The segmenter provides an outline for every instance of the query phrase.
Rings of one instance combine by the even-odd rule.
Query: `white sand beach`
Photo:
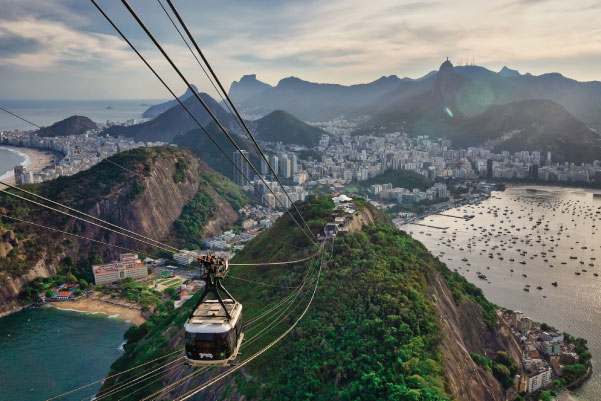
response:
[[[55,157],[50,151],[47,151],[30,148],[9,146],[1,146],[1,148],[20,153],[26,157],[24,164],[28,171],[30,171],[35,174],[40,172],[52,164]],[[15,184],[15,179],[13,174],[3,180],[7,183],[13,185]]]

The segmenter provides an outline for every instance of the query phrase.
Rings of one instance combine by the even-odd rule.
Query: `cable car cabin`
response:
[[[217,300],[206,300],[199,305],[188,319],[185,325],[185,351],[187,361],[195,366],[206,365],[224,365],[236,358],[243,338],[242,327],[242,304],[231,299],[225,299],[222,304]],[[229,320],[224,310],[224,305],[230,316]]]

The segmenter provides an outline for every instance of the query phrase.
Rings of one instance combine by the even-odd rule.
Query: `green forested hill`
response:
[[[248,400],[402,400],[428,401],[452,399],[454,391],[448,380],[440,344],[443,335],[439,323],[439,310],[433,299],[429,279],[442,276],[457,303],[475,303],[481,312],[474,319],[485,319],[490,330],[494,331],[497,323],[493,305],[485,300],[481,291],[434,258],[423,245],[389,224],[366,204],[360,202],[358,215],[373,214],[377,223],[336,239],[333,244],[326,244],[323,267],[315,298],[305,317],[291,333],[267,352],[219,385],[208,389],[210,399],[233,400],[243,396]],[[279,302],[295,290],[313,262],[286,266],[233,266],[226,282],[226,287],[244,306],[244,321],[250,321]],[[182,326],[185,308],[168,316],[154,317],[152,321],[131,332],[125,354],[112,368],[120,370],[171,351],[182,343]],[[288,216],[284,215],[272,228],[256,238],[235,258],[234,263],[288,260],[312,254],[317,248],[305,247],[302,235]],[[247,347],[248,341],[268,323],[246,329],[241,362],[274,339],[295,321],[301,306],[274,328],[265,332],[259,342]],[[299,206],[305,218],[314,227],[333,213],[333,206],[329,200],[312,198]],[[148,395],[193,371],[188,369],[175,372],[170,377],[141,390],[138,395]],[[209,373],[190,382],[187,389],[200,385],[216,373]],[[184,392],[176,387],[168,391],[175,398]],[[278,321],[271,317],[267,322]]]
[[[283,110],[276,110],[252,123],[256,126],[258,139],[270,142],[281,142],[284,144],[295,144],[309,146],[317,146],[322,135],[328,134],[324,130],[307,124]]]
[[[439,346],[440,333],[437,322],[437,312],[429,298],[428,275],[444,273],[457,300],[472,300],[478,304],[485,316],[489,316],[491,325],[495,326],[494,306],[483,298],[480,290],[468,283],[460,276],[451,272],[433,257],[422,244],[387,223],[363,227],[362,231],[349,234],[335,240],[331,259],[326,265],[314,304],[296,331],[257,363],[248,368],[251,384],[241,385],[241,389],[261,387],[256,400],[438,400],[451,399]],[[232,291],[236,291],[239,285],[231,280]]]
[[[180,247],[186,246],[199,247],[207,222],[214,221],[220,227],[232,225],[238,218],[236,211],[249,200],[241,188],[211,169],[188,150],[169,146],[162,147],[141,148],[119,153],[89,169],[70,176],[38,184],[22,186],[24,189],[149,237]],[[83,237],[114,244],[141,252],[157,252],[142,243],[98,228],[7,195],[0,193],[0,283],[24,276],[40,261],[54,271],[73,273],[79,278],[92,281],[91,263],[115,257],[122,250],[87,241]],[[16,218],[80,236],[80,239],[11,219]],[[16,239],[6,242],[1,236],[7,232]],[[20,196],[24,194],[11,190]]]

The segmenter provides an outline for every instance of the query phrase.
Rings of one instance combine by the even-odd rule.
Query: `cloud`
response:
[[[496,70],[505,65],[527,72],[542,73],[560,69],[565,75],[583,79],[601,79],[593,62],[601,52],[601,36],[597,19],[598,0],[580,0],[577,5],[560,0],[502,0],[493,3],[470,0],[442,1],[388,0],[370,1],[330,0],[326,1],[310,0],[224,0],[199,6],[198,2],[181,0],[176,3],[188,25],[225,85],[246,73],[258,73],[258,78],[275,84],[283,77],[293,75],[313,81],[349,84],[370,81],[382,75],[394,74],[417,77],[437,68],[446,55],[454,61],[474,57],[477,63]],[[78,0],[0,0],[4,3],[0,24],[0,65],[27,88],[32,73],[51,74],[57,86],[62,88],[75,77],[86,79],[94,76],[107,77],[85,85],[107,92],[113,91],[115,97],[131,97],[132,88],[137,88],[136,97],[165,97],[165,92],[151,75],[139,72],[146,68],[89,3]],[[204,90],[210,89],[195,61],[157,4],[143,0],[131,0],[133,6],[194,83]],[[166,74],[179,93],[184,88],[119,2],[100,0],[101,4],[162,74]]]
[[[0,65],[10,65],[25,69],[41,70],[54,67],[61,63],[93,63],[124,62],[131,58],[123,42],[114,36],[110,35],[85,32],[75,30],[61,23],[33,18],[25,18],[20,20],[10,21],[1,21],[0,30],[0,42],[4,51],[0,55]]]

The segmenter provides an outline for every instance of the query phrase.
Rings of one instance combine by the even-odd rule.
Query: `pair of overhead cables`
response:
[[[204,62],[221,91],[218,91],[213,82],[208,76],[209,80],[234,118],[243,129],[251,140],[260,154],[262,159],[270,169],[271,173],[278,183],[286,196],[300,217],[303,223],[308,226],[302,215],[292,200],[278,176],[275,172],[261,148],[227,92],[224,88],[212,67],[200,48],[174,4],[172,0],[166,0],[174,14],[198,53]],[[184,42],[206,75],[206,71],[190,47],[167,11],[163,6],[161,0],[157,0],[159,4],[182,38]],[[256,174],[260,176],[257,170],[253,167]],[[225,100],[221,94],[225,95]],[[221,127],[224,132],[226,131]],[[246,161],[250,164],[249,160]]]
[[[207,381],[201,385],[194,388],[177,398],[173,401],[184,401],[190,398],[233,373],[246,365],[266,352],[279,342],[295,328],[303,318],[309,309],[315,297],[323,267],[328,262],[324,262],[324,252],[322,252],[319,267],[313,288],[309,300],[299,316],[295,320],[284,332],[268,344],[247,358],[241,361],[237,364],[226,371]]]
[[[290,304],[307,283],[314,270],[313,268],[309,268],[302,281],[298,287],[293,287],[297,289],[280,301],[275,305],[244,323],[244,330],[250,330],[258,322],[273,317],[272,313],[287,304]],[[137,375],[123,383],[118,383],[98,393],[96,399],[100,400],[116,393],[120,391],[114,391],[120,386],[128,386],[121,389],[124,389],[140,383],[158,375],[157,371],[170,364],[170,362],[162,365],[158,368],[154,367]],[[160,360],[174,355],[182,351],[178,349],[147,362],[138,365],[123,371],[112,374],[107,377],[97,380],[85,385],[53,397],[46,401],[51,401],[60,398],[91,386],[119,376]],[[312,255],[313,261],[317,257],[319,253]],[[256,284],[265,285],[265,283],[255,282]],[[160,377],[152,381],[154,382],[162,378]],[[247,340],[251,341],[254,337],[251,337]],[[134,391],[139,391],[143,388],[139,388]],[[310,262],[312,267],[315,262]],[[106,394],[111,390],[112,394]],[[195,375],[200,373],[196,370]],[[143,387],[150,385],[150,382]],[[298,263],[298,261],[293,262]]]
[[[126,0],[121,1],[127,9],[164,57],[193,94],[198,101],[231,143],[237,150],[259,178],[275,199],[290,216],[311,242],[317,242],[314,235],[304,220],[301,213],[291,200],[286,191],[285,193],[301,219],[305,223],[305,227],[302,226],[290,211],[283,203],[271,187],[259,173],[227,130],[212,111],[193,88],[181,71],[166,52]],[[248,177],[217,142],[204,126],[203,126],[185,104],[177,96],[169,86],[150,64],[121,30],[116,25],[98,4],[95,0],[90,0],[94,5],[115,30],[138,56],[168,91],[213,143],[244,178],[248,182],[251,184],[257,193],[261,193]],[[268,201],[268,205],[272,206]]]
[[[296,302],[299,297],[306,286],[310,281],[310,276],[315,270],[315,258],[319,255],[313,255],[313,260],[300,286],[275,307],[272,309],[281,309],[268,316],[263,313],[251,321],[246,322],[244,326],[248,334],[255,327],[262,330],[244,340],[241,350],[247,348],[248,346],[262,337],[275,326],[286,319],[298,305]],[[95,399],[100,400],[118,393],[155,377],[155,379],[141,387],[131,389],[125,398],[151,385],[157,381],[162,379],[168,372],[163,370],[171,371],[182,365],[180,364],[166,368],[170,364],[166,364],[152,369],[126,381],[115,385],[98,393]],[[158,390],[142,399],[147,400],[159,395],[164,392],[184,384],[189,381],[210,369],[210,367],[206,367],[194,371],[177,380],[169,385]],[[259,321],[268,317],[271,320],[260,323]],[[296,303],[296,307],[292,308]]]
[[[306,285],[310,283],[314,283],[312,295],[307,304],[303,312],[287,330],[268,345],[250,357],[241,361],[232,368],[212,379],[202,385],[191,390],[176,400],[184,400],[194,395],[232,373],[254,359],[277,343],[295,327],[302,318],[312,303],[315,292],[317,288],[323,262],[323,250],[320,255],[319,271],[314,279],[310,280],[310,276],[315,270],[315,266],[310,270],[301,287],[288,296],[286,302],[280,304],[284,309],[274,312],[268,316],[273,319],[264,326],[256,326],[263,329],[244,341],[241,347],[241,351],[260,338],[277,325],[287,319],[302,302],[302,299],[311,292],[311,286],[305,294],[301,295]],[[159,396],[166,391],[170,391],[179,386],[182,386],[205,371],[205,369],[193,372],[153,393],[145,397],[140,401],[146,401],[156,396]],[[256,320],[251,324],[256,324]],[[296,302],[300,298],[300,300]]]
[[[160,244],[158,241],[154,240],[113,224],[99,219],[95,217],[57,202],[41,197],[36,194],[5,182],[0,181],[0,184],[10,188],[44,200],[58,206],[64,207],[73,212],[79,213],[100,222],[122,230],[134,235],[138,235],[147,240]],[[44,128],[37,124],[4,108],[0,107],[0,110],[4,111],[9,114],[28,123],[37,128],[47,130],[55,135],[58,135],[49,128]],[[96,240],[66,232],[23,220],[19,220],[23,223],[31,225],[35,225],[57,232],[61,232],[68,235],[97,242],[99,241]],[[125,167],[114,162],[108,158],[106,158],[101,162],[107,162],[135,175],[144,179],[145,177]],[[178,250],[165,244],[161,244],[162,246],[173,248],[170,250],[166,251],[172,253],[178,252]],[[103,244],[119,248],[119,246],[106,243]],[[273,210],[277,212],[277,210],[268,203],[268,204]],[[10,192],[6,191],[9,196],[12,196]],[[287,244],[287,246],[295,246],[292,244]]]

